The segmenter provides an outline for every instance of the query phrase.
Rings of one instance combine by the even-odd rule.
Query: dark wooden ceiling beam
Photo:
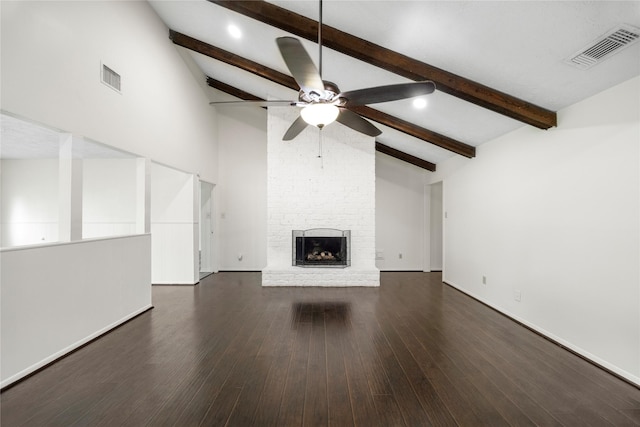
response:
[[[392,157],[419,167],[433,172],[437,169],[435,164],[393,148],[376,141],[375,146],[376,151],[380,152]],[[211,87],[243,100],[264,101],[263,99],[213,78],[207,76],[207,84]]]
[[[211,87],[243,100],[256,101],[263,101],[265,100],[247,92],[225,83],[208,76],[207,77],[207,84]]]
[[[351,110],[369,119],[388,126],[389,123],[393,124],[392,128],[412,136],[429,142],[440,147],[464,156],[468,158],[475,158],[475,147],[474,147],[428,129],[417,126],[409,122],[367,106],[352,106]]]
[[[299,87],[293,78],[289,76],[237,55],[170,29],[170,38],[175,44],[245,70],[273,82],[277,83],[294,90],[298,91]],[[349,108],[366,118],[453,152],[469,158],[475,157],[475,147],[426,129],[366,106]]]
[[[438,90],[541,129],[547,129],[557,125],[557,117],[556,113],[476,82],[414,59],[326,25],[322,27],[322,41],[323,45],[336,51],[353,57],[399,75],[416,81],[429,80],[434,82]],[[318,22],[264,1],[247,1],[207,0],[213,3],[301,37],[316,42],[318,33]]]
[[[408,163],[433,172],[437,169],[435,164],[414,156],[388,146],[376,141],[375,147],[376,151],[383,153],[387,155]]]
[[[290,88],[294,90],[299,90],[298,85],[292,77],[235,54],[173,30],[169,30],[169,36],[173,43],[180,46],[228,64],[237,67],[271,81]]]

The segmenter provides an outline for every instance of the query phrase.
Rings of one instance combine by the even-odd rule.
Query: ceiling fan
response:
[[[280,37],[275,40],[284,61],[300,89],[297,101],[251,101],[211,102],[210,105],[228,105],[251,104],[265,107],[272,106],[293,106],[301,108],[300,115],[292,124],[283,136],[283,141],[292,140],[310,124],[321,129],[325,126],[335,121],[364,134],[375,137],[382,133],[379,129],[362,117],[349,109],[351,107],[392,101],[420,96],[432,93],[435,89],[435,84],[430,81],[414,82],[380,86],[344,92],[341,92],[336,84],[322,79],[321,75],[322,65],[322,0],[320,0],[320,14],[318,32],[319,56],[319,70],[315,65],[300,41],[292,37]]]

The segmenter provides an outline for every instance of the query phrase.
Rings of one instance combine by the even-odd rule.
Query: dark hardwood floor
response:
[[[429,426],[495,426],[508,425],[623,426],[640,425],[640,391],[555,345],[441,282],[440,273],[383,273],[381,288],[260,288],[260,273],[222,273],[208,276],[196,287],[153,287],[153,301],[155,308],[9,389],[1,394],[1,426],[271,426]]]

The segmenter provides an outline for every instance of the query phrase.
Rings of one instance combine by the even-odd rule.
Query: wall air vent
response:
[[[588,69],[614,54],[631,45],[640,39],[640,29],[629,25],[621,25],[607,33],[585,48],[580,50],[565,60],[569,64],[584,70]]]
[[[101,75],[101,81],[105,84],[118,92],[121,92],[121,76],[113,70],[106,65],[102,64]]]

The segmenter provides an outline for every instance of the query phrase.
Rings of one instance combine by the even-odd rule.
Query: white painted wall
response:
[[[218,130],[220,163],[219,168],[219,186],[215,189],[218,193],[218,219],[217,248],[220,270],[262,270],[266,265],[267,237],[267,151],[266,110],[249,106],[248,108],[228,108],[222,113],[218,114]]]
[[[83,222],[83,238],[90,238],[136,234],[137,194],[136,180],[137,176],[137,159],[83,159],[83,210],[82,214]]]
[[[155,161],[198,174],[208,182],[217,183],[217,158],[215,110],[208,105],[208,99],[183,58],[168,37],[168,30],[146,1],[100,1],[78,2],[57,1],[27,2],[1,2],[1,91],[0,106],[4,111],[149,158]],[[122,93],[118,93],[100,82],[101,62],[120,74],[122,78]]]
[[[199,180],[194,175],[182,172],[156,163],[151,163],[151,233],[153,237],[152,242],[152,284],[196,284],[199,280],[199,264],[198,260],[199,240],[199,217],[200,211],[198,194],[200,190]]]
[[[428,172],[425,170],[380,153],[376,153],[376,182],[375,186],[376,196],[376,266],[382,271],[407,270],[423,271],[424,267],[425,239],[425,205],[424,188]]]
[[[476,159],[454,159],[439,166],[434,181],[444,178],[445,238],[444,280],[640,385],[640,143],[640,76],[559,112],[559,128],[543,131],[525,127],[480,147]],[[482,276],[486,276],[488,284],[482,285]]]
[[[1,387],[6,386],[151,307],[150,266],[150,235],[134,236],[9,249],[0,252],[1,271],[0,352]]]
[[[4,160],[0,162],[1,186],[0,211],[2,228],[1,233],[2,247],[9,247],[58,241],[58,159],[26,159],[24,160]]]

